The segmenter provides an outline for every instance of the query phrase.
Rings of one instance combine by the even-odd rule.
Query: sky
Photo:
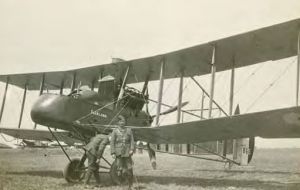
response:
[[[104,1],[88,0],[29,0],[25,1],[11,0],[0,0],[0,74],[32,72],[64,70],[109,63],[112,57],[119,57],[127,60],[150,56],[172,51],[260,28],[298,18],[300,17],[300,0],[266,0],[262,1],[256,0],[247,1],[233,0],[191,0],[187,1],[181,0],[117,0]],[[235,98],[234,105],[240,104],[242,113],[252,112],[294,106],[295,99],[296,57],[288,59],[256,65],[236,70]],[[16,126],[23,92],[11,86],[1,126]],[[216,77],[217,82],[215,99],[228,111],[229,84],[230,72],[220,72]],[[186,78],[185,85],[184,100],[190,101],[186,109],[198,108],[201,94],[200,90],[195,93],[195,87],[190,80]],[[257,147],[300,147],[300,141],[295,139],[281,140],[267,140],[259,138],[257,142]],[[37,97],[37,92],[29,92],[23,120],[24,128],[31,128],[32,124],[29,114],[31,105]],[[169,95],[167,91],[176,87],[179,81],[174,80],[165,82],[165,92],[164,102],[171,104],[176,104],[176,96]],[[196,78],[209,91],[209,75]],[[157,83],[153,82],[151,86],[153,97],[157,96]],[[161,119],[167,122],[174,122],[173,114]],[[4,85],[0,84],[0,97],[2,97]]]

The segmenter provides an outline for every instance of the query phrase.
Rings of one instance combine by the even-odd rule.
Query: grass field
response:
[[[224,164],[201,160],[170,155],[162,154],[157,154],[158,169],[155,171],[151,169],[147,153],[134,155],[134,171],[136,178],[135,185],[136,189],[173,190],[185,189],[192,190],[197,189],[222,190],[243,189],[247,190],[254,189],[300,189],[300,149],[258,149],[255,154],[252,162],[248,168],[241,168],[235,167],[230,170],[224,169]],[[41,190],[45,189],[54,190],[62,189],[69,190],[77,190],[84,189],[82,184],[68,184],[64,179],[62,175],[62,171],[68,160],[62,153],[60,149],[0,149],[0,190]],[[127,189],[124,187],[113,186],[107,173],[103,173],[101,177],[105,187],[101,188],[109,190],[116,189]],[[67,150],[72,157],[80,157],[81,153],[77,150]]]

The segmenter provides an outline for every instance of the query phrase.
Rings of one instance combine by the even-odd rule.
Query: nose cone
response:
[[[54,120],[55,120],[59,121],[61,117],[61,109],[63,105],[61,99],[60,95],[50,94],[42,94],[34,104],[31,110],[31,117],[34,122],[39,124],[46,125],[50,122]]]

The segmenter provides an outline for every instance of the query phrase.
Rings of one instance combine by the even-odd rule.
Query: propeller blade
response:
[[[160,113],[159,115],[165,115],[173,112],[177,110],[179,106],[178,105],[173,107],[172,107],[169,109],[165,111]],[[188,101],[184,102],[181,104],[181,108],[188,104]],[[153,118],[157,116],[158,115],[152,115],[151,117]]]
[[[152,149],[150,144],[148,142],[147,144],[148,154],[150,159],[151,165],[154,170],[156,170],[157,165],[156,162],[156,154],[154,149]]]
[[[146,112],[149,116],[150,115],[149,112],[149,103],[147,100],[146,105]],[[146,93],[145,91],[145,96],[149,97],[147,96],[149,96],[148,92],[149,94],[148,89],[148,88],[145,89]]]

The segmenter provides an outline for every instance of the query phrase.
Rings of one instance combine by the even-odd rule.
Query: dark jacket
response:
[[[108,136],[102,135],[103,134],[99,134],[97,135],[91,139],[91,140],[85,147],[86,151],[91,154],[97,157],[98,158],[100,158],[102,155],[106,146],[109,142]]]
[[[132,130],[129,128],[124,128],[123,130],[119,127],[118,127],[114,129],[111,135],[111,140],[110,144],[111,148],[111,154],[116,154],[114,155],[124,157],[128,157],[130,156],[129,152],[134,150],[134,140]]]

